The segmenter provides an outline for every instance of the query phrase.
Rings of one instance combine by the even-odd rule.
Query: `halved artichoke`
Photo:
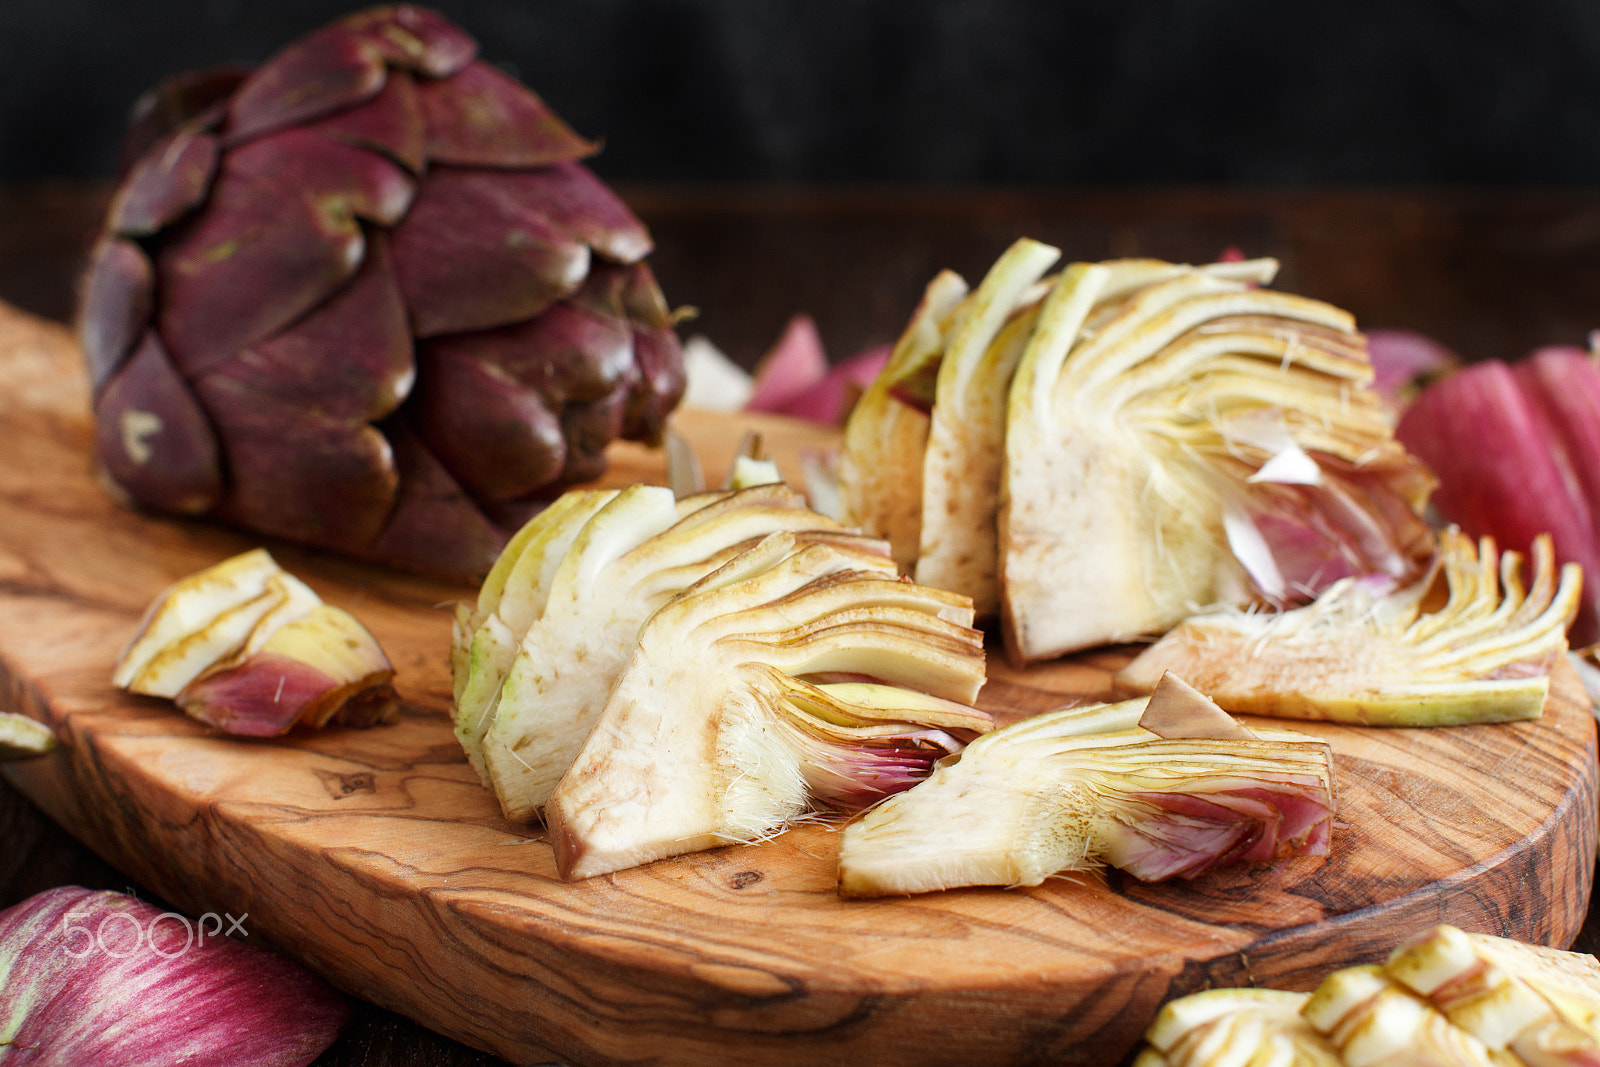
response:
[[[963,736],[989,728],[990,718],[970,706],[985,679],[982,635],[972,629],[970,601],[895,577],[886,557],[835,543],[808,543],[792,532],[769,534],[656,611],[639,632],[638,644],[585,744],[546,804],[546,819],[563,876],[583,878],[686,852],[769,837],[818,804],[853,808],[908,786],[928,773],[935,760],[960,749]]]
[[[1306,607],[1274,614],[1226,609],[1190,617],[1133,660],[1114,679],[1126,692],[1149,692],[1167,671],[1181,674],[1231,712],[1387,726],[1437,726],[1536,718],[1541,714],[1553,666],[1567,651],[1565,632],[1581,602],[1582,575],[1577,563],[1561,567],[1559,585],[1549,535],[1534,540],[1531,583],[1524,587],[1520,553],[1497,554],[1492,539],[1478,545],[1454,528],[1440,533],[1437,565],[1421,579],[1394,590],[1370,579],[1342,578]]]
[[[456,694],[453,710],[457,736],[484,782],[494,790],[508,819],[533,820],[582,746],[633,651],[641,624],[662,604],[768,534],[787,529],[806,541],[826,541],[857,551],[860,567],[895,574],[881,543],[854,534],[809,509],[801,495],[777,482],[734,491],[707,492],[679,500],[665,487],[637,485],[617,491],[570,491],[521,530],[493,569],[475,609],[459,608],[454,647]]]
[[[1036,885],[1059,873],[1109,864],[1145,881],[1194,876],[1226,863],[1325,854],[1335,805],[1331,750],[1323,740],[1287,731],[1247,730],[1170,674],[1155,695],[1124,702],[1067,708],[1023,720],[975,740],[955,759],[944,761],[927,781],[875,807],[844,830],[839,859],[840,891],[849,896],[915,893],[969,885]]]
[[[477,579],[487,570],[509,532],[566,486],[602,472],[606,443],[620,436],[654,441],[683,389],[682,359],[669,311],[643,259],[652,246],[644,226],[580,161],[597,147],[574,134],[533,93],[476,56],[477,42],[432,10],[399,4],[360,11],[291,44],[256,70],[176,78],[147,99],[129,145],[134,152],[85,277],[78,325],[93,384],[98,464],[115,493],[154,510],[215,517],[265,533],[426,571]]]

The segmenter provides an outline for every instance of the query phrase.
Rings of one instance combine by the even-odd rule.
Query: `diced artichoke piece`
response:
[[[1562,566],[1558,583],[1550,538],[1541,536],[1533,544],[1531,583],[1524,587],[1520,554],[1498,554],[1491,539],[1478,545],[1455,529],[1441,533],[1436,569],[1397,590],[1369,579],[1343,578],[1306,607],[1279,613],[1220,610],[1190,617],[1142,653],[1117,675],[1116,684],[1127,692],[1149,692],[1168,670],[1188,678],[1230,712],[1390,726],[1436,726],[1535,718],[1541,713],[1553,664],[1566,653],[1565,631],[1580,605],[1581,572],[1575,563]]]
[[[1182,1067],[1209,1067],[1223,1063],[1243,1067],[1343,1067],[1338,1054],[1300,1013],[1310,994],[1266,989],[1213,989],[1176,999],[1164,1005],[1145,1034],[1150,1063]]]

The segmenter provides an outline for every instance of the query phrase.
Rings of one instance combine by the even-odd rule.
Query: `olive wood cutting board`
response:
[[[49,757],[5,766],[4,775],[60,824],[175,907],[245,916],[244,929],[321,972],[339,987],[511,1061],[803,1064],[1112,1063],[1126,1054],[1163,1000],[1209,986],[1250,984],[1309,989],[1328,968],[1378,959],[1399,937],[1439,921],[1546,944],[1569,945],[1585,916],[1595,855],[1595,726],[1575,676],[1562,665],[1541,720],[1523,724],[1423,730],[1299,726],[1334,744],[1340,809],[1330,854],[1152,886],[1101,870],[1022,889],[974,888],[908,898],[844,901],[835,895],[836,826],[810,823],[763,844],[722,848],[574,884],[560,881],[543,832],[505,821],[456,746],[447,717],[451,604],[473,592],[272,543],[278,561],[367,623],[394,659],[405,712],[395,726],[257,741],[222,738],[159,701],[121,695],[108,684],[113,660],[153,595],[178,578],[259,542],[234,531],[134,514],[112,503],[90,473],[86,383],[65,330],[0,306],[0,703],[52,724],[62,743]],[[1109,692],[1109,677],[1127,653],[1111,649],[1017,673],[994,654],[980,704],[1007,719]],[[681,414],[678,421],[714,477],[724,472],[746,426],[757,425],[791,477],[801,450],[829,446],[830,431],[787,421]],[[611,481],[661,480],[660,456],[634,446],[616,448]]]

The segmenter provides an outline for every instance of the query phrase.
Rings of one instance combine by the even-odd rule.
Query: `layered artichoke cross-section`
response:
[[[1347,313],[1323,303],[1263,288],[1277,270],[1270,259],[1187,267],[1148,259],[1079,263],[1043,278],[1057,251],[1025,239],[1013,246],[970,294],[957,277],[937,278],[884,372],[851,416],[840,473],[845,520],[891,540],[897,558],[923,581],[965,593],[1003,624],[1008,654],[1021,663],[1166,630],[1203,607],[1257,601],[1282,604],[1313,595],[1346,574],[1382,573],[1403,581],[1427,568],[1432,536],[1420,514],[1433,480],[1397,443],[1376,393],[1364,342]],[[881,471],[914,468],[918,475],[887,488]]]
[[[96,456],[107,481],[121,496],[156,510],[213,516],[259,531],[427,571],[481,578],[510,532],[567,486],[603,471],[605,446],[618,436],[654,440],[683,389],[682,358],[669,310],[644,260],[652,241],[641,222],[581,163],[597,146],[577,136],[532,92],[479,58],[474,40],[432,11],[401,4],[359,12],[294,42],[253,72],[208,72],[172,80],[146,99],[129,141],[131,159],[89,267],[79,317],[97,416]]]
[[[884,545],[807,509],[800,495],[777,483],[679,498],[662,486],[570,491],[515,535],[473,603],[458,610],[453,649],[456,735],[510,819],[547,821],[565,874],[580,878],[676,853],[768,836],[815,807],[850,810],[910,785],[992,721],[972,705],[985,677],[983,644],[966,597],[919,586],[900,576]]]

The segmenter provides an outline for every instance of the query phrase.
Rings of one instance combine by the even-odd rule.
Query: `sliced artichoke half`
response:
[[[1108,864],[1144,880],[1194,876],[1225,863],[1325,854],[1335,803],[1331,752],[1326,742],[1290,731],[1247,730],[1171,675],[1155,695],[1128,701],[1062,709],[1019,722],[976,739],[957,759],[944,761],[927,781],[876,806],[844,830],[839,861],[840,891],[849,896],[915,893],[969,885],[1038,885],[1051,875]]]
[[[651,615],[592,732],[546,804],[546,819],[564,877],[589,877],[672,855],[769,837],[815,806],[855,807],[912,784],[992,721],[970,705],[985,680],[982,635],[971,628],[971,601],[898,578],[888,557],[780,531],[734,557]]]

